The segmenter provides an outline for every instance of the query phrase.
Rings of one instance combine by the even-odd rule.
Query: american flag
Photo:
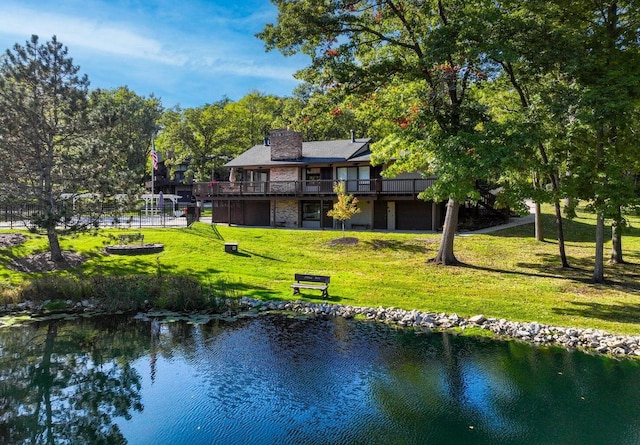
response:
[[[153,143],[150,155],[152,162],[153,170],[157,170],[158,166],[158,156]]]

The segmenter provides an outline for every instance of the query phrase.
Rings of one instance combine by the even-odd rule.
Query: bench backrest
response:
[[[327,283],[327,285],[330,281],[330,277],[328,276],[315,275],[305,274],[295,274],[295,280],[297,281],[318,282]]]

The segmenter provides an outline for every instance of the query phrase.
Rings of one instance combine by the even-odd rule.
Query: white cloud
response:
[[[0,18],[0,32],[8,35],[23,36],[26,40],[32,33],[40,36],[42,40],[47,40],[55,34],[64,45],[71,47],[79,47],[93,51],[112,55],[151,60],[171,65],[180,65],[186,62],[185,58],[174,55],[167,55],[163,50],[163,45],[159,41],[139,34],[129,29],[123,24],[103,24],[96,20],[45,12],[38,12],[17,6],[4,7]]]
[[[298,82],[293,77],[293,73],[307,64],[305,56],[284,57],[277,52],[265,53],[263,43],[253,35],[267,22],[274,20],[273,7],[269,5],[269,0],[255,0],[253,4],[234,8],[223,0],[160,0],[132,2],[127,0],[86,1],[80,0],[59,0],[56,4],[34,0],[4,0],[0,13],[0,46],[9,47],[15,42],[23,43],[36,33],[43,42],[55,35],[69,50],[74,60],[90,78],[92,87],[107,89],[125,84],[140,94],[157,94],[168,105],[179,103],[190,106],[227,96],[236,99],[254,89],[280,95],[288,94]]]
[[[225,73],[251,77],[258,77],[279,80],[292,80],[292,73],[294,70],[289,66],[280,64],[276,65],[270,64],[258,64],[253,61],[245,60],[246,61],[238,60],[211,59],[201,61],[199,69],[205,69],[211,72]]]

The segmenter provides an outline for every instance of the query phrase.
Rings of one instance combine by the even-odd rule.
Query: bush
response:
[[[52,275],[46,275],[35,278],[27,283],[19,292],[21,300],[30,300],[36,302],[43,302],[49,300],[65,300],[80,301],[87,298],[89,291],[86,282],[75,277]]]
[[[237,298],[237,292],[223,280],[202,284],[196,277],[190,276],[158,275],[138,275],[108,276],[100,275],[84,278],[49,275],[35,278],[27,283],[22,288],[11,292],[19,296],[14,300],[28,300],[38,303],[68,300],[77,302],[86,299],[95,300],[104,308],[110,311],[135,311],[153,307],[176,311],[219,310],[225,300]],[[3,291],[5,301],[9,301],[9,291]]]

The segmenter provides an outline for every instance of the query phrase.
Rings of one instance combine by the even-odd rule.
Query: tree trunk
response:
[[[557,198],[554,203],[555,205],[556,223],[557,227],[559,252],[560,253],[561,263],[563,268],[568,268],[569,264],[566,256],[565,247],[563,228],[562,219],[562,212],[559,200]]]
[[[569,266],[565,250],[565,245],[562,220],[562,210],[558,196],[558,192],[560,187],[558,173],[552,172],[548,175],[552,186],[552,190],[554,197],[554,203],[556,218],[556,222],[558,237],[557,235],[558,241],[559,251],[561,262],[563,268],[568,268]],[[545,147],[542,143],[539,143],[539,150],[545,165],[550,166]]]
[[[47,444],[53,444],[55,440],[55,436],[53,432],[54,425],[53,420],[53,409],[51,399],[52,386],[54,382],[54,377],[51,370],[55,341],[58,333],[56,322],[50,322],[47,333],[44,345],[43,357],[33,376],[31,386],[38,388],[35,418],[40,418],[39,414],[41,407],[43,407],[45,420],[41,428],[37,428],[33,430],[33,443],[39,442],[36,436],[39,435],[42,441],[43,435]]]
[[[549,169],[549,179],[550,179],[554,196],[554,202],[556,209],[556,222],[558,234],[558,242],[562,267],[569,267],[565,251],[563,230],[562,223],[562,214],[558,197],[559,185],[559,178],[550,162],[544,144],[538,141],[538,149],[542,159],[545,169]],[[509,76],[511,82],[519,95],[523,110],[530,110],[531,107],[527,93],[516,77],[514,69],[510,62],[501,62],[501,64]]]
[[[55,227],[47,226],[47,236],[49,244],[51,256],[51,260],[54,262],[63,262],[64,260]]]
[[[623,256],[622,239],[622,233],[621,212],[619,208],[617,218],[613,221],[612,226],[612,247],[611,254],[609,262],[613,264],[623,264],[624,262]]]
[[[535,237],[536,241],[544,241],[543,227],[542,224],[541,206],[539,202],[534,202],[534,217]]]
[[[596,234],[595,257],[595,263],[592,281],[595,283],[604,283],[604,219],[603,214],[600,210],[597,214]]]
[[[449,198],[446,208],[446,214],[440,246],[436,257],[430,261],[435,264],[450,265],[455,265],[459,263],[454,254],[454,239],[458,224],[459,201],[452,198]]]
[[[564,206],[563,208],[564,216],[569,219],[572,219],[577,217],[576,208],[577,204],[577,200],[573,198],[565,198],[564,201]]]

